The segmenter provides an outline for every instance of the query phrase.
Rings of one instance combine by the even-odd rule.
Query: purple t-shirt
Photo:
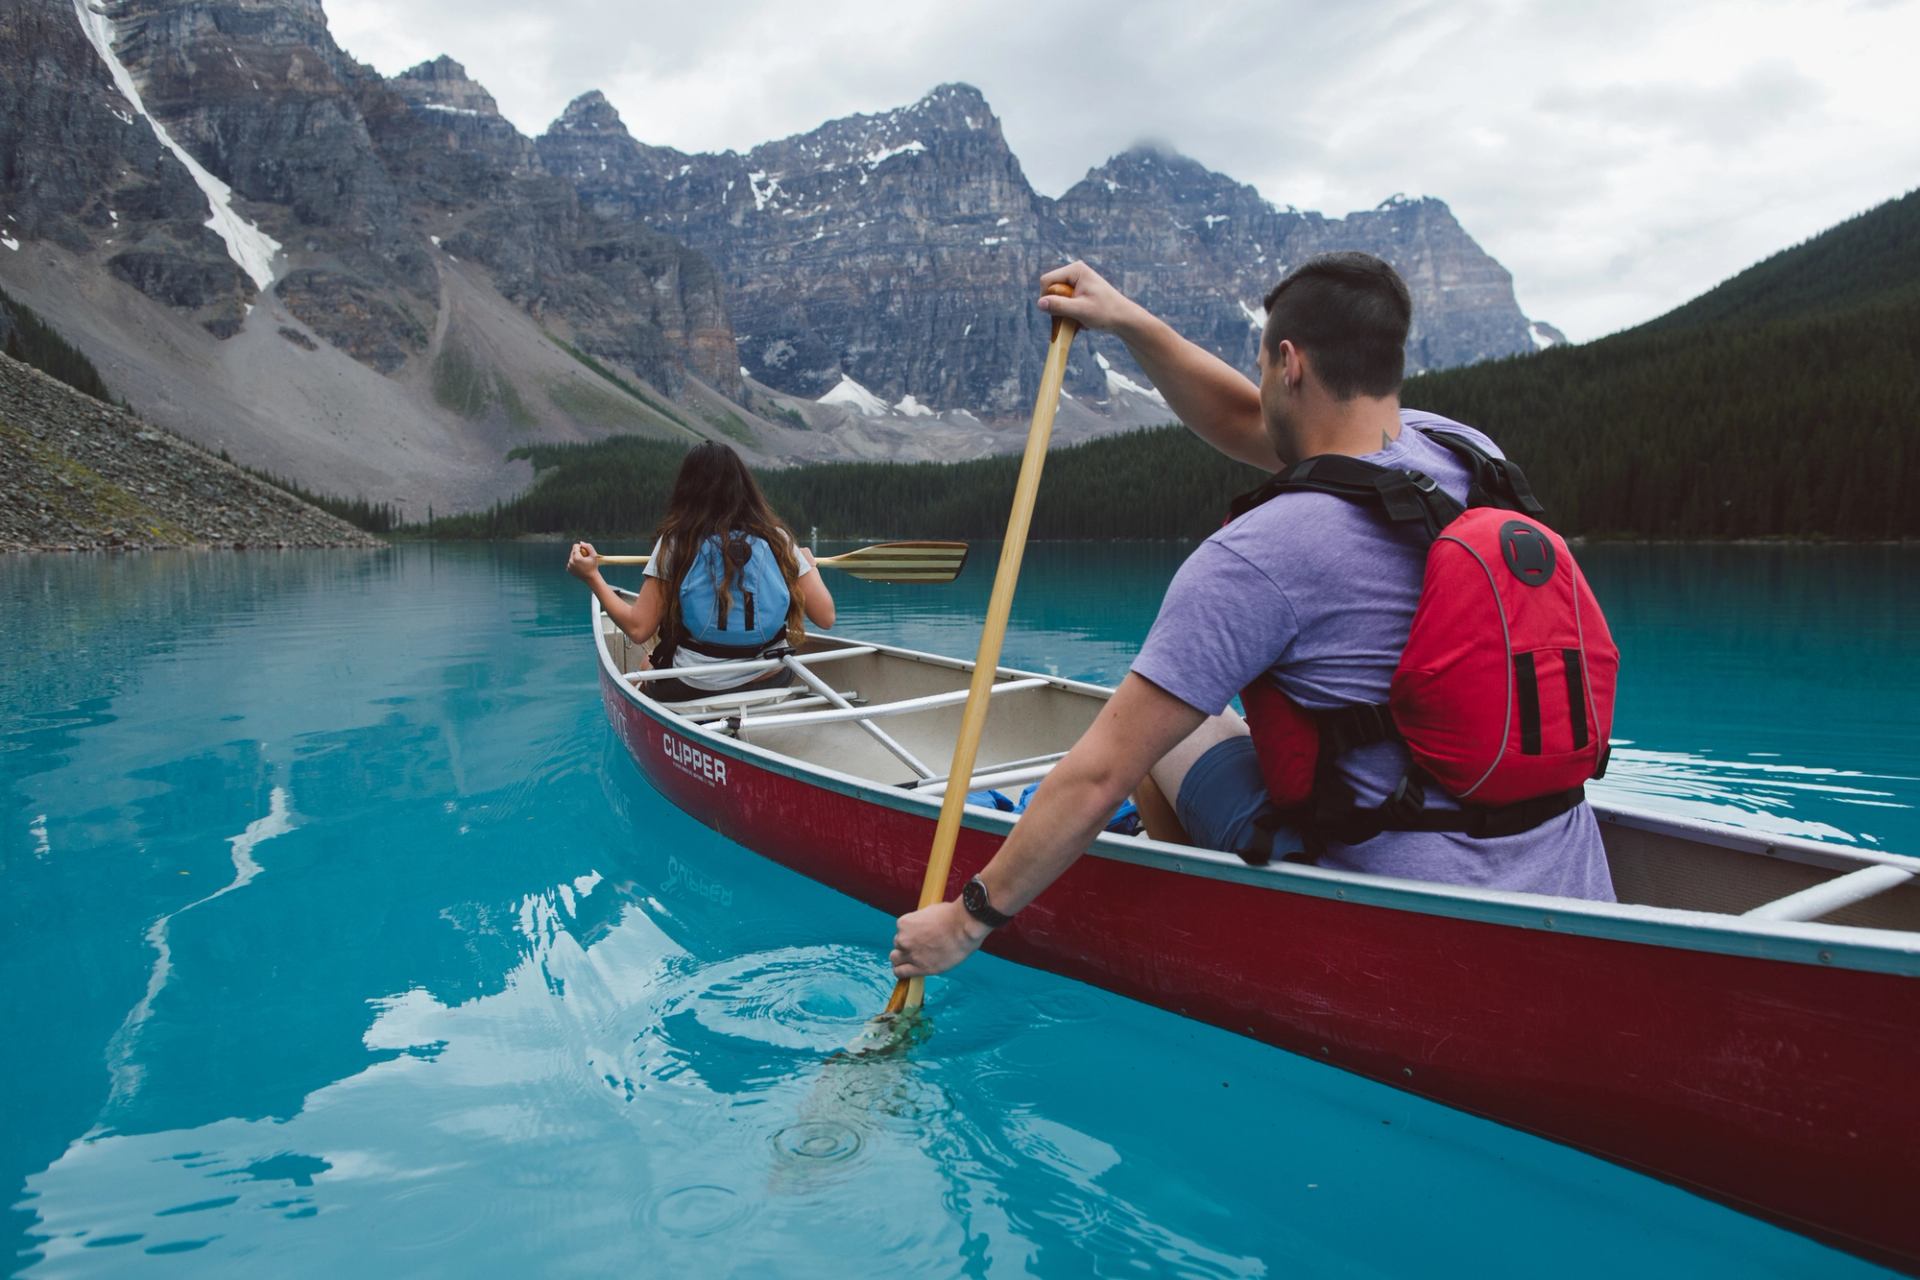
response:
[[[1262,504],[1205,540],[1177,572],[1132,670],[1204,714],[1218,714],[1249,683],[1269,669],[1288,695],[1308,709],[1384,701],[1409,630],[1424,576],[1425,550],[1417,536],[1393,529],[1375,510],[1330,495],[1299,491]],[[1321,866],[1474,886],[1612,901],[1615,895],[1592,808],[1584,804],[1523,834],[1478,840],[1459,833],[1390,831],[1357,845],[1329,844]],[[1457,499],[1465,501],[1469,471],[1451,452],[1410,427],[1436,426],[1462,432],[1484,448],[1499,452],[1485,436],[1437,415],[1402,409],[1400,438],[1364,460],[1427,473]],[[1364,807],[1379,804],[1404,774],[1410,759],[1400,743],[1378,743],[1346,754],[1339,767]],[[1429,808],[1458,807],[1430,786]]]

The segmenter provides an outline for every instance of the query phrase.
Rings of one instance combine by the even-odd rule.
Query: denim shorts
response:
[[[1305,848],[1299,833],[1284,827],[1268,833],[1258,823],[1275,811],[1266,791],[1251,738],[1243,734],[1224,739],[1205,751],[1192,765],[1182,781],[1176,803],[1176,814],[1194,846],[1239,853],[1258,852],[1255,843],[1270,840],[1270,856],[1274,862]]]

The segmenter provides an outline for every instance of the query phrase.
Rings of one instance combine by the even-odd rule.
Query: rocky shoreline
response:
[[[0,355],[0,552],[134,550],[180,547],[219,548],[382,547],[380,540],[172,434],[153,427],[124,410],[93,399],[16,360]]]

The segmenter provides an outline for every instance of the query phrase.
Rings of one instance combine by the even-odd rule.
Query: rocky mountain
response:
[[[514,444],[631,432],[689,439],[731,435],[775,457],[794,451],[779,440],[804,434],[758,422],[733,404],[744,394],[719,277],[697,251],[631,220],[614,223],[582,208],[571,184],[545,173],[534,150],[456,63],[441,58],[388,80],[337,48],[317,0],[0,0],[0,279],[88,352],[136,407],[195,439],[318,487],[447,508],[501,496],[524,484],[526,469],[503,464]]]
[[[708,254],[725,278],[745,368],[767,386],[808,399],[839,393],[857,408],[863,387],[911,416],[921,407],[1015,415],[1030,400],[1045,346],[1046,322],[1030,305],[1034,277],[1048,265],[1044,210],[1004,140],[998,120],[975,89],[949,85],[906,110],[836,120],[806,134],[736,153],[691,155],[633,140],[606,99],[596,92],[577,99],[537,142],[549,168],[573,181],[584,201],[608,214],[647,221]]]
[[[254,287],[208,222],[208,197],[173,151],[152,128],[140,127],[91,41],[96,29],[67,5],[21,0],[0,0],[0,187],[0,204],[4,204],[4,246],[17,256],[23,242],[44,241],[72,254],[98,254],[99,264],[117,278],[170,305],[195,314],[217,335],[236,331]]]
[[[1233,363],[1250,364],[1260,297],[1285,266],[1323,248],[1366,247],[1399,264],[1416,293],[1413,365],[1430,368],[1531,349],[1549,331],[1520,315],[1508,277],[1437,200],[1397,201],[1340,220],[1274,207],[1249,188],[1177,155],[1138,149],[1113,158],[1056,201],[1034,192],[979,91],[946,84],[908,108],[848,118],[738,154],[687,154],[635,140],[600,93],[583,95],[537,140],[523,136],[457,62],[444,56],[385,78],[335,44],[318,0],[0,0],[0,281],[80,346],[136,408],[167,428],[318,489],[443,510],[490,501],[523,486],[527,470],[502,461],[515,444],[637,433],[677,439],[730,438],[759,458],[962,458],[1012,446],[1036,389],[1047,329],[1030,302],[1041,270],[1082,255]],[[1059,429],[1066,441],[1167,416],[1118,343],[1078,343]]]
[[[1361,249],[1390,261],[1406,280],[1414,300],[1414,325],[1407,348],[1410,373],[1535,350],[1526,319],[1516,303],[1510,274],[1473,241],[1441,200],[1392,197],[1376,208],[1340,218],[1272,206],[1255,191],[1178,154],[1138,147],[1113,158],[1068,190],[1054,208],[1077,255],[1107,266],[1119,286],[1238,367],[1251,367],[1264,317],[1261,300],[1287,270],[1317,253]]]
[[[1417,319],[1408,354],[1415,370],[1534,350],[1509,274],[1468,236],[1441,201],[1398,199],[1341,220],[1272,206],[1254,190],[1179,155],[1143,148],[1115,156],[1055,201],[1038,194],[1027,181],[987,101],[970,85],[943,85],[909,108],[833,121],[811,132],[736,153],[688,155],[631,138],[613,107],[596,91],[575,100],[536,143],[549,169],[570,179],[588,204],[610,215],[647,221],[706,253],[724,276],[743,360],[753,378],[788,394],[913,415],[925,410],[971,409],[991,416],[1020,414],[1036,389],[1045,329],[1030,303],[1038,273],[1082,256],[1186,332],[1241,368],[1251,364],[1264,294],[1288,267],[1319,251],[1363,248],[1396,263],[1414,292]],[[1140,391],[1123,347],[1090,341],[1070,369],[1068,390],[1097,401]]]

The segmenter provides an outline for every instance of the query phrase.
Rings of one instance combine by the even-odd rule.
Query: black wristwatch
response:
[[[996,928],[1006,924],[1012,919],[1012,915],[1000,912],[991,905],[986,887],[976,875],[965,883],[961,892],[961,903],[970,916],[991,928]]]

